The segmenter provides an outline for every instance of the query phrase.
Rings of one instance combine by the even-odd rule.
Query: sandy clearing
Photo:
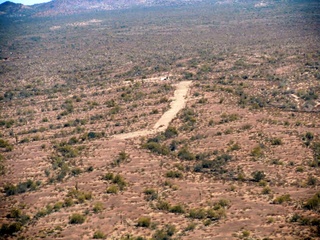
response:
[[[181,110],[185,107],[187,99],[187,95],[192,82],[193,81],[183,81],[179,83],[178,83],[175,91],[174,94],[173,100],[170,105],[170,109],[164,113],[161,117],[156,123],[152,129],[148,129],[127,133],[121,134],[113,136],[113,138],[123,140],[132,138],[145,136],[157,133],[166,130],[170,123],[176,116],[180,110]]]

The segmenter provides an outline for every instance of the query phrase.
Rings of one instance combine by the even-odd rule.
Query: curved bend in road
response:
[[[191,85],[192,81],[183,81],[178,83],[175,91],[173,100],[170,105],[170,109],[164,113],[161,117],[156,123],[152,129],[147,129],[133,132],[116,135],[113,136],[113,138],[120,139],[125,140],[123,139],[128,139],[132,138],[145,136],[156,133],[161,132],[166,130],[170,123],[176,116],[180,110],[181,110],[185,107],[187,99],[186,99],[189,89]]]

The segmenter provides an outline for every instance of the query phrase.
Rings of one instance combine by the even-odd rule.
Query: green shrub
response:
[[[20,231],[22,227],[22,224],[18,222],[15,222],[10,224],[5,223],[3,224],[2,225],[0,229],[0,236],[12,235],[15,234],[15,233]]]
[[[148,217],[140,217],[137,222],[137,226],[140,227],[144,227],[148,228],[151,224],[151,219]]]
[[[108,187],[106,191],[108,193],[113,194],[117,194],[119,190],[118,186],[116,185],[112,185]]]
[[[0,154],[0,176],[5,174],[5,173],[4,158],[2,154]]]
[[[9,143],[9,142],[5,140],[0,138],[0,148],[4,148],[6,152],[7,151],[8,152],[13,150],[13,145]]]
[[[176,231],[176,230],[175,226],[171,225],[167,225],[160,229],[156,230],[154,234],[153,235],[152,240],[168,240],[172,239],[171,237],[173,236]]]
[[[178,131],[175,127],[171,126],[170,126],[165,130],[164,135],[166,139],[168,139],[174,137],[178,135]]]
[[[65,199],[64,202],[64,206],[66,207],[70,207],[75,204],[74,203],[74,202],[72,198],[70,197],[69,197]]]
[[[280,196],[279,196],[274,199],[273,202],[275,204],[280,204],[291,201],[291,197],[290,194],[285,194]]]
[[[78,156],[79,154],[79,153],[78,149],[75,148],[70,145],[66,145],[68,144],[60,146],[57,147],[57,151],[61,153],[62,155],[63,156],[67,158],[74,158]]]
[[[226,214],[225,209],[221,207],[217,208],[216,207],[212,209],[208,209],[207,211],[207,215],[206,217],[210,219],[215,221],[220,219],[226,216]]]
[[[307,185],[312,186],[313,186],[317,185],[318,179],[315,177],[311,175],[309,175],[307,181]]]
[[[70,197],[77,200],[79,202],[77,203],[82,203],[86,201],[87,200],[93,199],[92,198],[92,193],[90,192],[81,191],[76,189],[77,188],[71,188],[73,189],[69,189],[69,191],[67,195],[67,197]]]
[[[98,202],[94,204],[93,208],[93,212],[96,213],[102,212],[103,208],[103,204],[100,202]]]
[[[195,155],[189,151],[187,147],[186,146],[184,147],[180,150],[178,152],[178,158],[182,160],[193,160],[195,159]]]
[[[253,148],[251,152],[251,156],[257,157],[261,157],[265,154],[263,154],[263,150],[261,146],[257,146]]]
[[[246,238],[250,236],[251,232],[250,234],[250,231],[246,230],[243,230],[242,233],[242,237]]]
[[[127,185],[126,181],[124,179],[121,175],[118,174],[113,178],[112,183],[117,184],[120,190],[120,191],[124,190],[124,189]]]
[[[41,209],[35,214],[34,218],[37,219],[38,219],[47,215],[47,213],[46,209]]]
[[[82,216],[84,215],[77,213],[75,213],[71,215],[69,219],[69,223],[72,224],[81,224],[85,222],[85,216]]]
[[[241,149],[240,145],[237,143],[234,144],[229,147],[230,152],[231,151],[237,151]]]
[[[93,239],[106,239],[106,235],[102,232],[99,230],[97,232],[96,230],[93,236]]]
[[[87,134],[88,139],[94,139],[101,138],[105,136],[105,133],[103,132],[98,133],[96,132],[92,132],[92,131]]]
[[[263,188],[262,193],[262,194],[266,194],[264,195],[269,194],[271,193],[271,188],[267,186]]]
[[[215,204],[215,209],[221,208],[219,207],[225,208],[230,206],[230,201],[226,199],[221,199],[216,203]]]
[[[196,122],[196,114],[193,110],[189,108],[185,108],[182,112],[180,118],[181,116],[182,121],[186,123],[188,123],[188,125],[194,125]]]
[[[151,188],[146,189],[144,190],[144,194],[147,196],[145,197],[147,201],[151,201],[156,199],[158,198],[158,194],[156,190]]]
[[[163,200],[159,200],[156,205],[156,208],[160,210],[167,211],[171,210],[170,209],[170,203],[167,203],[169,202]]]
[[[319,211],[320,209],[320,192],[317,193],[305,202],[303,206],[305,209]]]
[[[114,174],[110,172],[108,173],[107,173],[103,176],[103,180],[108,180],[106,181],[113,180],[114,176]]]
[[[299,166],[296,168],[296,172],[304,172],[304,167],[303,166]]]
[[[235,121],[239,119],[239,115],[237,114],[228,114],[224,113],[221,115],[221,119],[219,123],[221,124]]]
[[[193,222],[191,224],[190,222],[184,230],[185,231],[193,231],[196,227],[197,224]]]
[[[95,169],[94,168],[93,166],[89,166],[86,170],[87,172],[91,172]]]
[[[273,145],[282,145],[282,140],[279,138],[274,138],[270,140],[272,146]]]
[[[18,208],[14,208],[12,209],[11,209],[10,213],[5,217],[10,218],[12,218],[16,220],[16,221],[22,225],[24,225],[30,220],[30,216],[29,216],[25,214]]]
[[[198,219],[203,219],[207,217],[207,211],[205,209],[201,208],[195,208],[197,209],[192,209],[189,211],[189,215],[187,215],[191,218]]]
[[[76,167],[71,170],[71,174],[74,176],[76,176],[82,173],[82,170],[78,167]]]
[[[64,205],[64,203],[62,202],[59,202],[55,203],[53,207],[54,211],[59,211]]]
[[[181,214],[185,213],[185,210],[183,206],[184,205],[178,204],[176,205],[175,205],[171,207],[170,207],[169,211],[173,213],[176,213]]]
[[[203,169],[210,169],[212,173],[213,172],[220,174],[222,174],[226,172],[226,171],[224,168],[224,167],[228,162],[232,160],[232,156],[228,154],[221,154],[214,159],[216,160],[207,160],[205,159],[200,162],[202,163],[197,163],[194,167],[194,171],[197,172],[201,172],[205,170]]]
[[[262,171],[256,171],[251,174],[253,178],[253,181],[258,182],[259,182],[264,179],[265,179],[266,176],[264,172]]]
[[[314,142],[312,145],[311,149],[313,150],[314,161],[313,164],[315,167],[319,167],[320,165],[320,142]]]
[[[129,156],[125,151],[121,151],[118,155],[118,156],[113,163],[114,166],[120,166],[121,163],[128,161],[129,157]]]
[[[180,178],[180,180],[183,176],[183,175],[180,171],[176,171],[170,170],[172,171],[168,171],[166,174],[166,177],[171,178]]]
[[[4,188],[4,192],[5,192],[7,196],[24,193],[28,191],[32,191],[36,190],[36,188],[42,183],[40,182],[35,182],[32,180],[28,179],[27,181],[18,183],[17,185],[11,184],[10,183],[5,185]]]
[[[152,142],[148,142],[143,145],[143,147],[151,151],[152,152],[162,155],[168,155],[170,152],[167,146],[163,145],[159,144],[161,143],[150,141]]]

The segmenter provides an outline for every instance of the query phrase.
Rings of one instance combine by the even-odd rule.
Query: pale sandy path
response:
[[[138,137],[146,136],[152,134],[164,131],[166,130],[170,123],[176,116],[180,110],[181,110],[185,107],[187,99],[186,99],[189,89],[191,85],[192,81],[183,81],[179,83],[178,83],[175,91],[174,94],[173,100],[170,105],[170,109],[164,113],[154,126],[152,129],[147,129],[133,132],[116,135],[113,136],[113,138],[118,139],[123,139],[121,140],[128,139]]]

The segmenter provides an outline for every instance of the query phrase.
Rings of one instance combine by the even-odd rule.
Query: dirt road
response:
[[[175,91],[174,94],[173,100],[170,105],[170,109],[164,113],[154,126],[152,129],[147,129],[134,132],[126,133],[113,136],[113,138],[118,139],[123,139],[121,140],[128,139],[138,137],[146,136],[152,134],[158,133],[166,130],[170,123],[176,116],[180,110],[181,110],[185,107],[187,99],[186,99],[189,89],[191,85],[192,81],[183,81],[179,83],[178,83]]]

